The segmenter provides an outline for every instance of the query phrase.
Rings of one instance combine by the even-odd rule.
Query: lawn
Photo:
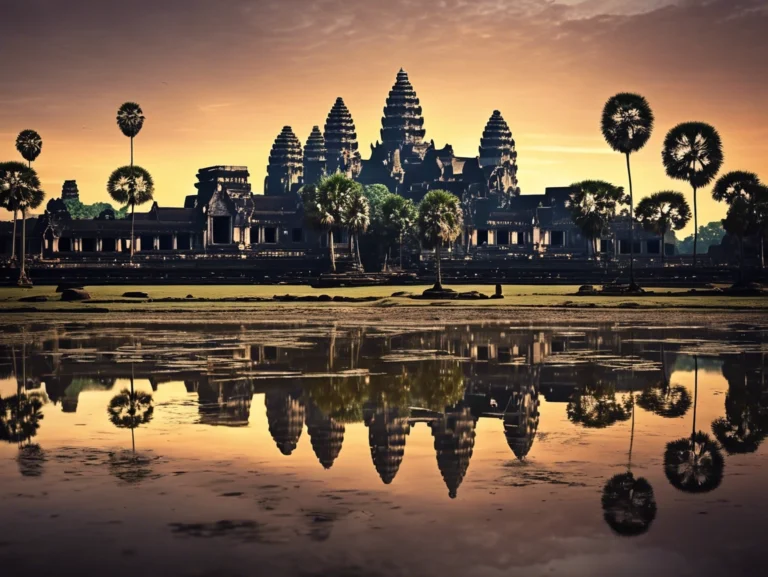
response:
[[[172,309],[192,310],[199,308],[221,310],[266,307],[293,307],[297,303],[263,302],[228,302],[222,299],[245,297],[271,298],[275,295],[320,295],[356,297],[376,297],[383,300],[368,303],[316,302],[300,302],[302,307],[334,307],[431,306],[433,302],[390,296],[400,290],[416,294],[424,290],[428,285],[402,287],[384,286],[323,289],[314,289],[305,285],[189,285],[185,286],[94,286],[85,288],[92,295],[92,301],[69,303],[60,301],[54,286],[43,286],[30,289],[0,288],[0,308],[8,312],[14,309],[33,307],[41,312],[64,309],[70,310],[107,309],[111,311],[151,310],[156,312]],[[658,293],[652,296],[630,297],[602,296],[573,296],[578,286],[551,286],[505,285],[502,290],[506,298],[498,300],[440,302],[440,306],[463,307],[532,307],[593,306],[603,308],[643,307],[664,308],[763,309],[768,308],[768,298],[754,297],[731,297],[723,295],[685,296],[683,289],[646,289]],[[462,291],[476,291],[491,295],[495,289],[493,285],[456,285],[455,289]],[[141,299],[127,299],[122,296],[126,291],[144,291],[150,296],[151,302]],[[190,294],[196,299],[218,299],[214,302],[190,300],[179,302],[157,302],[158,299],[171,298],[183,299]],[[49,302],[18,302],[21,297],[38,295],[49,297]]]

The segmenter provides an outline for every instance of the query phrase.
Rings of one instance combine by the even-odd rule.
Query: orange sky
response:
[[[291,125],[303,143],[314,124],[322,125],[335,98],[342,95],[353,114],[364,159],[377,138],[385,99],[400,66],[406,68],[423,105],[427,137],[440,146],[450,142],[458,155],[476,155],[482,129],[494,109],[500,109],[517,141],[520,186],[525,194],[591,177],[626,184],[624,160],[606,146],[598,128],[603,101],[618,91],[638,91],[647,97],[656,113],[657,127],[648,145],[633,159],[637,196],[671,188],[691,194],[685,184],[668,180],[659,159],[664,133],[679,121],[700,120],[715,124],[723,137],[726,161],[723,170],[752,170],[768,179],[768,81],[763,58],[768,52],[768,3],[764,0],[446,0],[399,0],[363,2],[276,0],[134,0],[129,11],[114,2],[26,0],[5,8],[4,20],[14,24],[0,36],[0,63],[0,159],[17,159],[13,140],[20,129],[35,128],[44,138],[43,152],[35,165],[50,196],[58,196],[64,179],[77,179],[83,201],[108,201],[104,186],[111,170],[129,161],[129,144],[116,127],[114,114],[122,101],[135,100],[143,106],[147,120],[136,142],[136,160],[156,177],[156,198],[161,205],[180,205],[193,190],[197,168],[217,164],[247,164],[256,193],[262,190],[269,148],[283,125]],[[699,196],[700,223],[722,218],[724,211],[704,190]]]

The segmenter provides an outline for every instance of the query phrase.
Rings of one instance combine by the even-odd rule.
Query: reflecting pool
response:
[[[348,326],[344,324],[214,324],[55,322],[1,327],[0,352],[0,565],[12,575],[150,575],[445,576],[758,575],[762,566],[768,518],[768,428],[767,328],[758,325],[684,327],[614,324],[522,325]]]

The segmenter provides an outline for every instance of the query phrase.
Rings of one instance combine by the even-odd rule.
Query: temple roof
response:
[[[266,392],[265,400],[269,430],[280,452],[285,455],[290,455],[297,446],[304,425],[305,409],[299,394],[294,395],[283,392]]]
[[[396,475],[403,460],[406,441],[406,437],[410,432],[410,425],[407,418],[400,417],[397,410],[379,408],[372,416],[369,426],[369,442],[373,464],[385,484],[390,484]]]
[[[327,149],[329,165],[329,172],[335,172],[338,167],[339,157],[344,153],[354,156],[359,157],[356,129],[350,112],[343,100],[340,96],[335,102],[329,113],[324,129],[325,144]]]
[[[282,130],[276,138],[271,150],[269,158],[268,172],[270,167],[291,165],[302,166],[302,150],[300,142],[290,126],[284,126]]]
[[[479,151],[481,159],[495,159],[508,158],[514,150],[515,143],[512,138],[512,134],[506,122],[499,111],[495,110],[487,123],[482,136]]]
[[[448,411],[438,419],[431,424],[438,467],[449,491],[449,498],[455,498],[468,468],[472,456],[475,439],[475,420],[470,411],[469,407],[458,407]]]
[[[387,98],[382,121],[381,137],[384,143],[388,148],[393,149],[406,144],[421,144],[425,135],[425,131],[423,127],[424,121],[419,100],[406,72],[402,68],[397,75],[396,81]]]
[[[307,410],[306,419],[306,423],[312,447],[315,454],[322,466],[326,469],[330,469],[340,453],[344,439],[345,429],[344,424],[338,422],[332,418],[327,416],[317,407],[312,403]]]

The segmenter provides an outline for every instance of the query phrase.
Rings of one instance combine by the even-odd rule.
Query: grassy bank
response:
[[[684,289],[646,289],[657,293],[649,296],[620,297],[616,296],[573,296],[578,286],[533,286],[507,285],[503,287],[505,299],[493,300],[435,302],[390,296],[401,290],[417,294],[429,286],[394,287],[390,286],[318,289],[303,285],[195,286],[102,286],[86,287],[93,300],[81,302],[62,302],[54,287],[36,287],[32,289],[0,288],[0,309],[7,313],[33,308],[42,313],[65,310],[75,312],[95,311],[116,312],[145,311],[149,312],[206,310],[213,311],[257,310],[261,308],[295,308],[299,303],[284,303],[272,301],[250,302],[236,301],[231,299],[271,299],[274,295],[366,297],[374,297],[381,300],[366,303],[322,302],[302,302],[300,307],[416,307],[433,306],[466,308],[531,307],[585,307],[625,309],[629,308],[710,309],[733,310],[767,310],[768,298],[715,295],[689,296]],[[493,285],[464,285],[455,288],[462,291],[476,291],[491,295],[494,291]],[[129,291],[144,291],[150,299],[129,299],[122,296]],[[20,302],[20,297],[43,296],[49,298],[48,302]],[[168,302],[161,299],[181,299],[177,302]]]

